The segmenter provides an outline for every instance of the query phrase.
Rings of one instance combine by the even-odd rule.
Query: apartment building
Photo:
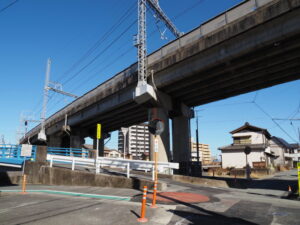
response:
[[[210,164],[212,160],[211,157],[211,153],[210,148],[208,144],[205,144],[199,143],[199,161],[202,162],[203,166],[205,164]],[[193,161],[197,161],[197,143],[195,142],[191,139],[191,160]]]
[[[150,142],[150,135],[148,130],[148,126],[145,124],[138,124],[140,125],[136,125],[126,128],[122,128],[119,130],[118,139],[118,150],[123,153],[124,153],[124,146],[125,148],[125,155],[128,155],[132,157],[132,159],[145,159],[145,157],[149,156]],[[124,139],[124,133],[125,135],[125,142]]]

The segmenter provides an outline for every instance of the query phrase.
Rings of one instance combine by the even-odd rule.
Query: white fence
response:
[[[119,159],[103,157],[98,157],[98,160],[94,159],[74,157],[67,156],[53,155],[47,154],[47,160],[50,161],[50,167],[57,163],[64,163],[72,165],[72,170],[75,170],[76,166],[85,167],[92,167],[96,169],[96,173],[100,173],[101,167],[106,166],[113,168],[119,168],[126,169],[126,173],[128,178],[130,177],[130,170],[142,170],[146,172],[152,171],[152,178],[154,181],[154,162],[152,161],[135,160]],[[158,173],[166,173],[173,174],[173,169],[179,169],[179,163],[162,162],[158,162]]]

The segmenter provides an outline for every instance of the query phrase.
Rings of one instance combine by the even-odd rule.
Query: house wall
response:
[[[274,159],[274,164],[275,166],[280,165],[284,165],[285,163],[284,153],[285,149],[278,145],[274,140],[270,140],[269,146],[270,146],[272,152],[274,152],[274,153],[277,157],[278,158]]]
[[[246,166],[246,156],[243,150],[227,150],[222,152],[222,168],[233,167],[238,168],[242,168]],[[252,162],[256,162],[265,161],[265,157],[264,152],[260,151],[252,151],[248,156],[248,162],[251,168],[253,166]]]
[[[232,137],[237,137],[250,136],[251,138],[251,144],[260,144],[267,143],[267,139],[263,133],[262,132],[254,131],[245,130],[241,131],[232,135]]]

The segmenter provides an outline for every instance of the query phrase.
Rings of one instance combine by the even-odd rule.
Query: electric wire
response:
[[[16,0],[12,2],[4,7],[0,9],[0,13],[4,12],[6,10],[18,2],[20,0]]]
[[[105,69],[106,69],[113,64],[108,65],[108,64],[103,68],[102,67],[101,71],[98,71],[94,74],[93,74],[87,78],[84,82],[80,82],[80,84],[75,88],[71,91],[76,90],[81,86],[82,86],[82,84],[86,83],[92,79],[92,77],[95,77],[95,75],[100,73],[101,72]],[[174,20],[182,16],[190,10],[194,8],[196,4],[197,5],[203,2],[203,0],[200,0],[200,1],[193,5],[193,7],[189,7],[187,11],[187,9],[184,10],[184,13],[180,13],[174,17]],[[128,54],[130,50],[134,49],[133,45],[132,47],[129,48],[129,50],[127,50],[124,52],[113,61],[114,63],[118,61],[117,60],[121,58],[127,54]],[[151,33],[147,36],[150,37],[154,36],[155,33],[157,33],[157,30],[155,29],[153,29]],[[55,106],[56,105],[61,102],[61,99],[60,99],[56,102]],[[148,8],[147,12],[149,10]],[[136,21],[137,23],[137,20]]]
[[[255,102],[252,103],[262,112],[273,121],[274,124],[283,132],[293,141],[297,142],[287,131],[283,129],[277,121],[273,119],[273,117],[268,113],[259,105]]]
[[[66,71],[61,77],[65,77],[64,75],[68,74],[74,70],[76,68],[84,61],[99,47],[108,39],[113,32],[117,30],[117,28],[121,25],[126,21],[125,18],[136,8],[136,4],[134,2],[134,4],[129,7],[129,8],[107,32],[99,39],[96,42],[84,55],[71,66],[71,68]]]
[[[99,57],[105,52],[118,40],[129,30],[130,30],[130,28],[134,26],[137,21],[138,20],[134,20],[127,28],[126,26],[126,29],[110,43],[103,51],[98,54],[87,64],[72,77],[70,78],[66,81],[63,83],[65,84],[72,80],[73,79],[83,71],[86,67],[90,65]],[[55,103],[59,103],[60,103],[62,99],[58,99],[60,100]],[[80,87],[82,84],[83,83],[80,83]],[[56,105],[58,104],[54,104]]]
[[[76,77],[84,70],[93,63],[102,55],[117,41],[137,22],[137,20],[135,20],[118,36],[102,51],[99,53],[90,61],[77,72],[71,77],[64,82],[64,84],[66,84],[72,80]]]
[[[191,6],[185,9],[181,12],[175,16],[174,16],[172,20],[175,20],[180,17],[187,13],[189,11],[193,9],[198,5],[201,3],[202,3],[206,0],[201,0]],[[128,55],[125,53],[130,53],[128,52],[132,50],[136,47],[131,46],[133,47],[131,47],[120,55],[120,58],[119,56],[114,60],[111,61],[114,62],[115,62],[123,56]],[[148,38],[150,38],[154,36],[159,30],[153,29],[148,36]],[[90,77],[95,76],[95,75],[100,73],[105,69],[109,67],[107,64],[105,67],[98,71]],[[151,10],[148,6],[147,8],[147,12],[151,11]],[[88,79],[82,83],[85,83],[90,80]],[[158,28],[162,28],[160,27],[158,26]],[[77,90],[77,88],[74,89]],[[164,26],[163,24],[162,26]]]
[[[77,65],[78,64],[85,59],[103,43],[122,23],[126,21],[125,17],[127,17],[129,13],[130,14],[132,10],[136,8],[135,3],[131,5],[126,11],[111,28],[89,49],[84,56],[83,56],[75,63],[72,66],[69,70],[74,69]],[[63,78],[67,77],[65,76],[66,72],[65,73],[57,79],[55,80],[59,81]],[[39,105],[40,105],[42,101],[42,97],[41,100],[36,104]],[[42,110],[41,106],[39,110],[35,110],[33,111],[37,112]],[[49,99],[50,100],[53,96],[53,92],[51,96]],[[39,107],[37,106],[33,107],[35,108]]]
[[[192,10],[196,6],[203,2],[205,0],[200,0],[195,4],[185,9],[181,12],[172,18],[175,20],[187,13],[188,11]],[[92,61],[91,61],[74,75],[75,76],[79,75],[82,71],[94,62],[98,57],[96,56],[102,56],[100,55],[104,53],[100,53],[94,57]],[[121,55],[116,58],[119,59],[123,57],[128,54],[130,50],[134,49],[134,47],[130,47],[129,51],[127,50],[121,54]],[[157,31],[156,29],[152,31],[148,37],[152,37]],[[62,84],[65,84],[75,78],[73,77],[72,77]],[[103,68],[106,69],[112,65],[113,64],[108,65],[108,64]],[[55,105],[56,105],[63,100],[61,99],[58,101],[57,101]],[[82,83],[80,83],[80,86],[82,86]],[[135,20],[135,22],[136,24],[137,20]],[[131,26],[134,25],[134,24],[129,25]],[[106,49],[107,50],[109,47],[106,48]],[[114,64],[116,61],[115,59]],[[103,69],[102,67],[101,72]],[[75,91],[77,89],[76,87]],[[87,81],[89,80],[88,78]],[[99,73],[98,71],[97,73]],[[86,83],[85,81],[84,83]]]

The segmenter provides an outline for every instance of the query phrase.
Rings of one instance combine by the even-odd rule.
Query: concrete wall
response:
[[[227,150],[222,152],[222,168],[233,167],[238,168],[242,168],[246,166],[246,156],[243,150]],[[253,167],[252,161],[253,162],[259,162],[264,160],[261,160],[265,158],[264,152],[260,151],[252,151],[248,156],[248,161],[250,166]]]
[[[117,176],[101,174],[96,174],[88,172],[80,171],[73,171],[69,169],[61,168],[49,167],[43,163],[39,163],[27,161],[26,163],[25,172],[28,176],[28,183],[34,184],[55,185],[81,186],[97,186],[102,187],[125,188],[129,188],[142,190],[143,186],[147,186],[149,190],[153,188],[153,182],[151,181],[134,178],[128,178],[121,176]],[[166,183],[158,183],[158,190],[163,191],[166,187]]]

